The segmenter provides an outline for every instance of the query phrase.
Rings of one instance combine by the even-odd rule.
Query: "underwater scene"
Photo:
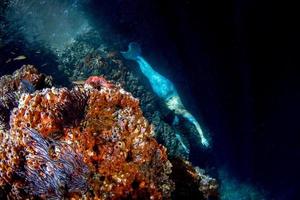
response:
[[[298,11],[296,6],[266,1],[139,0],[1,0],[0,5],[0,200],[25,199],[97,199],[102,200],[137,199],[154,200],[159,199],[192,200],[300,200],[300,136],[299,115],[300,111],[299,50]]]

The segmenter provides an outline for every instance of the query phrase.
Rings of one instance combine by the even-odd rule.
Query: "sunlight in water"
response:
[[[47,45],[55,51],[62,51],[66,45],[72,43],[77,35],[87,32],[90,28],[88,21],[86,18],[84,13],[81,8],[85,0],[80,1],[78,0],[45,0],[41,1],[31,0],[10,0],[8,6],[9,4],[6,14],[7,20],[12,24],[14,29],[19,31],[28,42],[40,42]]]

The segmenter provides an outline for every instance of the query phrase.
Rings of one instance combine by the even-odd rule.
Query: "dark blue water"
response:
[[[300,97],[298,70],[299,62],[298,56],[299,34],[295,26],[298,14],[295,8],[287,3],[279,4],[269,1],[147,1],[125,1],[93,2],[92,14],[96,19],[104,16],[114,29],[128,39],[140,42],[144,47],[145,55],[161,73],[166,74],[175,83],[184,99],[185,105],[192,110],[208,129],[211,134],[214,145],[212,151],[206,152],[192,151],[192,160],[202,166],[206,161],[209,166],[226,166],[232,175],[242,182],[250,183],[266,190],[273,199],[297,199],[299,190],[298,186],[300,149],[299,140],[300,129],[297,122],[300,109],[299,103]]]
[[[298,124],[300,110],[299,69],[299,33],[297,27],[299,15],[295,6],[284,3],[279,4],[269,1],[204,1],[188,0],[184,1],[156,0],[119,0],[101,1],[91,0],[78,5],[78,1],[65,1],[55,7],[60,18],[66,15],[64,23],[72,24],[73,19],[79,19],[76,25],[65,27],[64,35],[58,37],[52,34],[58,34],[60,29],[54,22],[51,34],[40,31],[35,37],[49,43],[49,49],[62,48],[61,41],[74,38],[77,32],[82,33],[89,26],[96,28],[109,40],[116,43],[116,47],[125,50],[129,41],[139,42],[143,48],[143,54],[156,70],[174,82],[185,105],[199,120],[211,137],[212,147],[206,151],[191,142],[191,160],[194,164],[206,169],[213,175],[219,178],[223,199],[263,199],[290,200],[297,199],[299,191],[300,148],[299,141],[300,128]],[[57,70],[55,62],[57,54],[49,50],[44,52],[51,61],[45,72],[56,74]],[[33,51],[42,47],[28,46],[15,40],[10,48],[20,47],[18,51]],[[34,62],[42,65],[44,60],[39,60],[40,56],[36,56]],[[47,12],[48,21],[58,18]],[[35,40],[26,34],[19,37]],[[6,49],[5,53],[9,54],[13,49]],[[14,71],[10,66],[5,71]],[[87,20],[89,25],[81,27]],[[85,13],[78,12],[78,6]],[[64,76],[60,81],[67,80]]]

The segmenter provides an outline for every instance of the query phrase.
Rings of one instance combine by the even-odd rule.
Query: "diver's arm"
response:
[[[198,122],[191,113],[190,113],[186,110],[185,110],[182,116],[192,123],[193,124],[195,125],[196,129],[200,136],[202,145],[207,146],[209,146],[209,143],[207,139],[206,139],[202,130],[199,123]]]

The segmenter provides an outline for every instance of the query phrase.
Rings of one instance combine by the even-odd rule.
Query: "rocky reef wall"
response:
[[[118,84],[108,81],[104,77],[98,76],[91,77],[82,84],[69,88],[59,88],[51,87],[50,77],[40,73],[32,66],[24,66],[11,76],[5,76],[0,78],[3,90],[1,92],[0,105],[5,105],[2,97],[9,93],[16,93],[15,99],[11,99],[14,106],[4,107],[8,112],[1,112],[2,125],[0,131],[0,196],[4,199],[32,199],[36,198],[43,199],[54,198],[83,199],[175,199],[184,193],[178,191],[182,190],[189,194],[180,183],[183,179],[180,174],[187,174],[184,179],[196,188],[194,193],[199,195],[202,199],[217,198],[217,182],[193,168],[191,164],[181,159],[170,159],[164,146],[158,143],[154,137],[156,128],[143,115],[139,99],[135,98]],[[27,85],[22,87],[34,87],[35,91],[21,90],[20,85],[26,80]]]

